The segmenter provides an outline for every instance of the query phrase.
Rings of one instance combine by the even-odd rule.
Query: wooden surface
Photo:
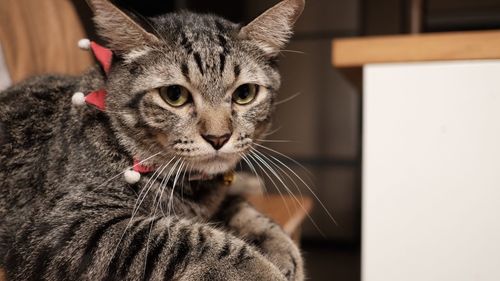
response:
[[[465,60],[492,59],[500,59],[500,30],[495,31],[458,32],[448,33],[439,33],[416,35],[370,37],[343,39],[334,40],[332,48],[332,60],[335,67],[348,69],[359,68],[366,64],[383,63],[436,61]]]
[[[273,195],[252,195],[247,198],[253,206],[262,213],[267,215],[277,223],[282,226],[286,233],[294,237],[295,232],[300,230],[300,226],[312,208],[312,200],[307,197],[296,197]]]
[[[268,216],[280,225],[282,226],[286,233],[292,236],[297,243],[300,236],[300,226],[308,214],[311,210],[313,204],[311,199],[307,197],[300,197],[294,198],[289,196],[267,195],[251,195],[247,198],[255,208]],[[0,268],[0,281],[6,281],[2,271]]]
[[[88,52],[83,52],[77,48],[77,41],[85,36],[83,28],[77,16],[77,12],[70,0],[0,0],[0,42],[13,84],[33,75],[53,73],[62,74],[78,74],[88,68],[93,62],[92,58]]]

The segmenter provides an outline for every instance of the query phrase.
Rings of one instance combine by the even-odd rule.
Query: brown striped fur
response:
[[[34,78],[17,85],[0,94],[0,266],[5,268],[8,280],[304,280],[303,263],[299,250],[279,227],[240,198],[227,195],[228,188],[218,179],[222,173],[232,169],[251,146],[268,129],[280,77],[273,63],[278,50],[289,38],[292,26],[303,8],[303,0],[285,0],[243,29],[238,25],[212,15],[201,15],[185,12],[137,21],[105,0],[89,0],[96,13],[95,21],[101,33],[115,53],[111,72],[107,78],[97,66],[80,77],[47,76]],[[181,108],[169,107],[160,97],[156,88],[180,83],[191,91],[193,102]],[[88,92],[104,87],[108,92],[106,113],[91,107],[76,107],[71,104],[71,95],[77,91]],[[147,165],[161,167],[154,173],[144,175],[136,185],[125,184],[120,174],[133,163],[133,158],[145,159]],[[254,83],[261,86],[255,101],[246,106],[236,106],[231,99],[234,88],[243,83]],[[201,135],[218,135],[229,131],[231,138],[217,151]],[[213,179],[189,181],[189,173],[212,175]]]

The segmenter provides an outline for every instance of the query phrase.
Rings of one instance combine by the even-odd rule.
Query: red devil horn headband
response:
[[[105,75],[108,75],[112,64],[113,54],[111,50],[87,39],[82,39],[78,42],[78,46],[82,49],[91,51],[94,57],[101,67]],[[72,97],[72,103],[77,106],[91,105],[102,111],[106,111],[106,96],[107,92],[103,89],[99,89],[85,94],[81,92],[74,93]],[[146,166],[137,160],[134,160],[133,166],[125,170],[123,173],[126,183],[133,184],[140,182],[141,174],[145,174],[154,171],[154,169]]]
[[[78,46],[84,50],[90,50],[94,56],[96,60],[100,65],[104,71],[105,75],[108,75],[111,67],[112,62],[113,54],[111,50],[100,45],[88,39],[83,39],[78,42]],[[94,106],[100,110],[104,111],[106,109],[106,105],[105,101],[107,92],[103,89],[99,89],[91,92],[86,95],[84,93],[80,92],[75,93],[72,98],[72,102],[74,105],[81,106],[87,104]]]

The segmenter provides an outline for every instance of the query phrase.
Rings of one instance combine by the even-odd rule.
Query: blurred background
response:
[[[317,227],[308,219],[303,228],[302,243],[310,280],[360,280],[361,202],[361,176],[362,102],[360,91],[332,66],[332,40],[337,38],[378,35],[488,29],[500,29],[500,0],[308,0],[305,12],[297,24],[295,35],[280,59],[283,82],[273,132],[267,139],[277,141],[263,144],[291,157],[307,168],[311,175],[292,161],[283,157],[278,157],[304,178],[327,209],[326,212],[318,201],[311,215]],[[235,22],[246,23],[279,1],[275,0],[228,0],[224,1],[178,0],[119,0],[120,5],[147,16],[184,9],[218,14]],[[72,0],[75,10],[84,24],[85,31],[93,40],[97,37],[90,21],[91,13],[83,0]],[[301,194],[307,195],[312,193],[298,181]],[[328,212],[332,214],[336,223],[328,216]],[[0,15],[5,15],[8,11],[2,10]],[[4,4],[12,0],[0,0]],[[292,184],[291,189],[298,192]]]

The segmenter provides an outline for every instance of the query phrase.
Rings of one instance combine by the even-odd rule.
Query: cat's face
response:
[[[272,38],[266,42],[272,31],[266,13],[249,26],[241,27],[217,17],[187,13],[173,14],[151,19],[148,25],[155,35],[143,29],[137,30],[140,40],[120,39],[125,36],[115,28],[128,24],[123,22],[114,23],[114,30],[106,30],[109,21],[102,23],[99,12],[106,11],[108,17],[115,7],[104,1],[96,1],[96,22],[116,53],[118,58],[113,66],[108,82],[107,108],[115,129],[125,146],[139,159],[144,159],[161,151],[161,156],[151,160],[156,165],[181,161],[185,168],[207,174],[218,174],[233,168],[244,154],[251,148],[252,144],[262,138],[270,123],[276,92],[280,85],[280,77],[273,63],[277,54],[290,35],[291,26],[302,9],[299,1],[288,1],[272,15],[285,17],[281,23],[289,26],[286,30],[278,28],[272,36],[284,36],[280,39]],[[134,23],[135,28],[141,27]]]

